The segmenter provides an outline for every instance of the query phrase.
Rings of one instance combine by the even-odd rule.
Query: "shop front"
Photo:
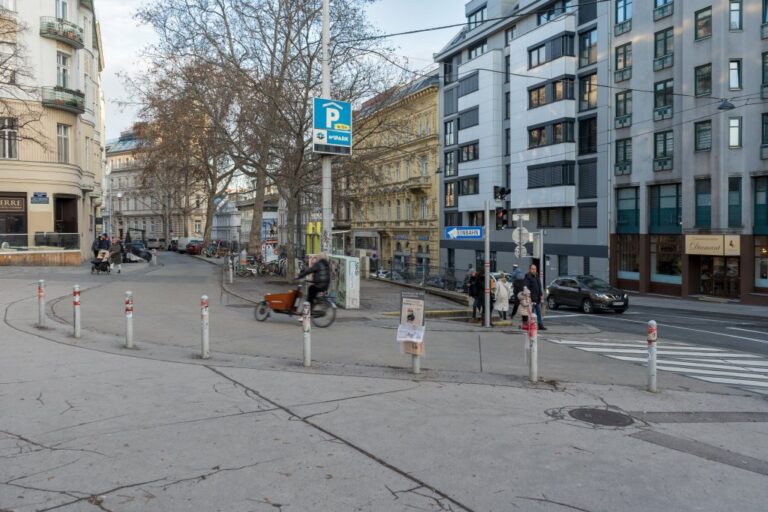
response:
[[[26,194],[22,194],[4,193],[0,192],[0,246],[7,248],[11,247],[26,246],[28,243],[27,228],[27,207]]]
[[[741,241],[739,235],[685,235],[685,248],[688,261],[688,295],[701,295],[731,299],[739,299],[741,295]]]

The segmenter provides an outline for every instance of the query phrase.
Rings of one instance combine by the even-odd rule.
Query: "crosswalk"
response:
[[[657,351],[657,370],[680,373],[693,378],[709,382],[729,385],[768,396],[768,358],[758,355],[674,342],[659,343]],[[593,340],[564,340],[550,339],[549,341],[584,351],[599,354],[614,359],[643,365],[647,364],[647,342],[643,340],[614,340],[597,338]]]

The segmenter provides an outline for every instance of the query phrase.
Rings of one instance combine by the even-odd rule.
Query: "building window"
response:
[[[742,0],[730,0],[729,5],[729,29],[732,31],[737,31],[742,29]]]
[[[547,164],[528,166],[528,189],[573,185],[575,184],[574,173],[574,162],[568,162],[560,164]]]
[[[674,134],[672,130],[654,133],[654,156],[656,159],[663,158],[668,158],[673,156],[674,142]]]
[[[401,202],[400,200],[396,200],[396,209],[395,213],[396,215],[395,219],[396,221],[400,221],[402,216],[401,215]]]
[[[632,0],[616,0],[616,14],[615,18],[617,24],[626,22],[632,19]]]
[[[591,29],[593,30],[579,34],[579,66],[581,67],[593,64],[597,61],[597,29]]]
[[[505,45],[509,45],[511,41],[515,38],[516,26],[517,25],[513,25],[513,26],[505,30]]]
[[[768,177],[759,177],[754,179],[754,234],[768,235]]]
[[[579,204],[578,209],[579,221],[578,228],[597,228],[597,203],[588,203],[586,204]]]
[[[573,78],[565,78],[567,79],[557,80],[552,83],[553,101],[560,101],[566,99],[573,99]]]
[[[579,93],[580,97],[579,107],[580,111],[592,109],[597,107],[597,74],[595,73],[579,78],[580,89]]]
[[[468,213],[468,225],[473,226],[484,226],[484,211],[473,211]]]
[[[449,146],[454,145],[456,142],[454,127],[454,121],[452,120],[445,123],[444,128],[444,145]]]
[[[762,55],[762,84],[764,85],[768,84],[768,52],[764,52]],[[768,0],[766,0],[766,4],[768,4]]]
[[[742,181],[741,177],[729,177],[728,184],[728,226],[731,227],[738,228],[742,226],[742,205],[741,198],[742,194],[741,185]]]
[[[479,106],[471,109],[461,112],[457,120],[457,129],[460,130],[479,125]]]
[[[529,108],[533,109],[546,104],[546,86],[542,86],[529,90]]]
[[[572,208],[546,208],[537,210],[537,226],[540,228],[571,228],[572,224],[571,217]]]
[[[664,107],[673,107],[673,79],[663,81],[654,83],[654,106],[656,109]]]
[[[708,121],[696,122],[694,126],[695,132],[695,151],[711,151],[712,135],[712,131],[711,120],[706,120]]]
[[[548,144],[547,139],[547,131],[546,126],[529,129],[529,148],[533,148],[543,146]]]
[[[16,0],[0,0],[0,8],[10,11],[16,11]]]
[[[444,62],[443,66],[444,84],[448,84],[452,83],[455,79],[453,61]]]
[[[679,183],[677,184],[658,185],[649,187],[650,211],[650,220],[649,233],[681,233],[681,187]]]
[[[510,119],[511,107],[511,95],[510,91],[505,93],[504,114],[504,118],[506,119]]]
[[[59,163],[69,163],[69,132],[70,126],[58,123],[57,128],[57,154]]]
[[[63,53],[57,53],[57,86],[67,89],[71,88],[70,87],[70,57]]]
[[[763,113],[762,116],[762,133],[761,144],[764,146],[768,145],[768,113]]]
[[[729,61],[729,89],[733,90],[735,89],[737,90],[742,88],[741,59],[733,59]]]
[[[616,229],[617,233],[639,233],[639,189],[636,187],[617,188],[617,222]]]
[[[633,280],[637,281],[640,279],[639,264],[639,235],[635,234],[625,234],[617,236],[617,254],[618,258],[617,277],[620,279]]]
[[[697,180],[695,183],[695,226],[698,228],[709,228],[711,225],[711,181],[707,179],[708,180]]]
[[[707,8],[700,10],[695,13],[695,39],[698,40],[705,38],[710,37],[712,32],[712,11],[711,7],[707,7]]]
[[[626,44],[622,45],[615,48],[615,62],[616,70],[624,70],[632,67],[632,46],[631,42]]]
[[[428,160],[426,156],[422,156],[421,159],[421,176],[423,177],[427,176],[428,166]]]
[[[763,0],[762,11],[762,23],[764,24],[768,23],[768,0]]]
[[[632,114],[632,91],[624,91],[616,94],[616,116],[619,117],[627,116]]]
[[[487,9],[485,6],[480,9],[474,12],[467,16],[468,29],[471,30],[482,24],[486,21]]]
[[[742,144],[742,134],[741,125],[742,117],[730,117],[729,120],[729,148],[740,148]]]
[[[468,48],[469,60],[473,59],[483,54],[487,51],[487,40],[482,40],[482,41]]]
[[[446,208],[451,208],[457,206],[456,199],[456,182],[450,182],[445,184],[445,200],[444,204]]]
[[[579,133],[578,150],[580,155],[588,154],[597,152],[597,117],[593,117],[588,119],[579,120],[579,128],[578,126]]]
[[[673,53],[674,47],[674,26],[669,28],[655,33],[654,38],[655,43],[654,50],[655,58],[660,58]]]
[[[590,162],[581,161],[578,165],[578,199],[595,198],[597,197],[597,161],[588,161]]]
[[[461,226],[461,213],[455,212],[450,213],[445,213],[444,218],[444,226]]]
[[[504,142],[504,152],[505,156],[510,156],[511,154],[511,131],[510,127],[505,129]]]
[[[194,223],[194,229],[195,233],[201,233],[202,231],[202,224],[201,220],[195,220]]]
[[[444,153],[445,175],[446,177],[455,176],[457,173],[457,168],[455,158],[456,153],[452,151]]]
[[[462,179],[459,183],[459,195],[475,195],[479,193],[479,179],[480,178],[476,177]]]
[[[466,162],[475,160],[479,159],[479,146],[477,142],[469,144],[461,146],[459,154],[460,162]]]
[[[615,143],[616,155],[615,154],[616,161],[616,165],[619,166],[626,167],[628,164],[631,171],[632,155],[632,138],[617,139]]]
[[[706,65],[699,66],[695,68],[695,94],[698,96],[707,95],[711,94],[711,87],[712,83],[711,74],[711,64],[704,64]]]
[[[533,68],[543,64],[546,62],[546,45],[544,44],[530,50],[529,51],[529,68]]]
[[[755,287],[762,288],[768,288],[768,236],[755,236]]]
[[[56,0],[56,18],[63,20],[67,20],[68,9],[68,5],[67,0]]]
[[[682,236],[655,235],[650,237],[651,275],[651,281],[657,283],[679,285],[682,283]]]
[[[479,88],[479,74],[476,72],[472,74],[459,80],[459,87],[458,96],[461,97],[477,91]],[[421,116],[418,123],[421,128]],[[419,130],[420,134],[421,136],[421,130]]]
[[[18,122],[16,118],[3,117],[5,118],[0,118],[0,159],[14,159],[18,158]]]
[[[511,63],[511,59],[510,55],[506,55],[508,56],[505,56],[505,68],[504,81],[505,83],[509,83],[510,79]]]
[[[573,121],[565,121],[552,124],[552,134],[553,144],[558,144],[566,142],[574,142],[574,130]]]

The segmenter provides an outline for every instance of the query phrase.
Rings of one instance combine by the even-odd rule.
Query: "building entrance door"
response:
[[[734,299],[739,298],[740,290],[740,257],[704,256],[700,256],[700,264],[699,293],[708,295]]]

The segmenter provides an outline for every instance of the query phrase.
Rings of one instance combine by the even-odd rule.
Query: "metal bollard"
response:
[[[81,296],[80,289],[79,285],[74,285],[73,288],[73,334],[74,338],[81,338]]]
[[[157,249],[152,249],[152,252],[151,265],[154,266],[158,265],[158,262]]]
[[[310,303],[305,301],[303,305],[302,312],[303,342],[303,367],[311,367],[311,307]]]
[[[656,343],[658,338],[657,323],[653,320],[649,320],[647,329],[648,363],[648,392],[657,392],[657,370],[656,366],[657,360],[657,347]]]
[[[538,382],[538,364],[537,343],[538,327],[537,320],[535,316],[535,311],[532,306],[529,306],[528,326],[527,335],[529,350],[529,380],[534,383]]]
[[[420,356],[418,355],[412,354],[412,373],[415,374],[420,374]]]
[[[125,306],[126,332],[125,348],[130,349],[134,349],[133,336],[133,296],[131,291],[127,291],[125,294],[125,298],[124,302]]]
[[[233,257],[229,257],[228,268],[228,280],[229,284],[233,284],[234,265],[234,261]]]
[[[45,327],[45,280],[39,280],[37,293],[38,297],[38,327],[43,328]]]
[[[201,298],[201,356],[200,354],[201,359],[210,359],[209,342],[209,305],[208,296],[204,295]]]

